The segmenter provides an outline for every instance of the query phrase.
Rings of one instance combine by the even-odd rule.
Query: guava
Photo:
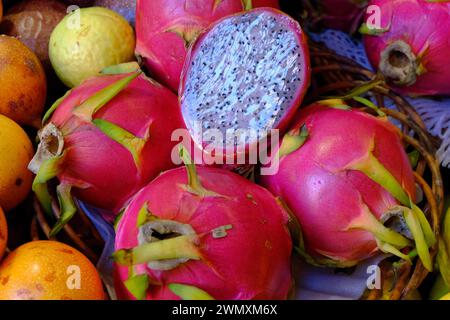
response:
[[[98,74],[101,70],[109,66],[134,60],[135,38],[133,29],[124,17],[113,11],[102,7],[89,7],[75,10],[66,16],[55,28],[50,38],[49,49],[49,54],[52,65],[61,81],[69,87],[75,87],[87,79]]]

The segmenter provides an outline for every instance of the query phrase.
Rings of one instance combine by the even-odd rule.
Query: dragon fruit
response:
[[[278,0],[160,0],[137,0],[136,32],[137,40],[136,52],[141,56],[154,77],[176,92],[179,86],[181,72],[188,48],[198,34],[213,22],[225,16],[256,7],[264,6],[278,8]]]
[[[331,28],[348,32],[357,30],[357,26],[360,22],[363,17],[364,13],[364,9],[367,4],[367,0],[319,0],[319,5],[321,8],[322,19],[321,20],[324,26]]]
[[[117,226],[115,261],[115,286],[119,299],[143,299],[154,300],[177,299],[215,299],[238,300],[263,299],[286,299],[292,284],[290,260],[292,245],[287,226],[288,216],[273,196],[265,189],[233,173],[222,169],[205,167],[196,168],[186,157],[185,149],[181,149],[186,166],[165,172],[154,180],[134,197],[126,209]]]
[[[207,163],[248,165],[253,163],[247,157],[262,141],[266,142],[273,131],[284,130],[301,103],[310,81],[309,54],[305,36],[299,24],[293,19],[277,10],[268,8],[260,8],[227,17],[215,23],[204,33],[200,35],[188,54],[183,71],[179,95],[184,120],[198,149],[203,150],[203,161]],[[203,162],[196,156],[195,163]]]
[[[40,142],[37,153],[28,168],[37,174],[33,185],[33,189],[48,212],[52,210],[46,183],[55,176],[61,182],[57,189],[62,209],[62,217],[54,230],[55,234],[76,212],[70,192],[79,199],[97,207],[111,211],[111,219],[119,211],[128,199],[162,171],[175,167],[172,161],[172,150],[177,144],[171,141],[171,135],[174,130],[184,127],[177,98],[170,90],[142,75],[139,70],[129,73],[104,75],[92,78],[69,92],[52,107],[44,119],[45,126],[39,133]]]
[[[360,30],[365,34],[364,39],[365,48],[372,65],[380,71],[386,79],[396,86],[400,92],[414,96],[431,95],[450,95],[450,69],[446,67],[450,50],[450,3],[441,1],[411,0],[394,1],[386,0],[374,0],[369,3],[374,8],[380,8],[367,15],[366,22]]]
[[[406,251],[415,245],[417,253],[428,269],[433,268],[428,248],[435,243],[434,235],[423,213],[414,203],[416,189],[411,165],[402,145],[398,129],[388,122],[387,118],[378,118],[358,110],[353,110],[340,100],[327,100],[313,105],[303,110],[292,128],[285,136],[278,150],[276,158],[279,162],[279,170],[276,174],[262,177],[262,183],[275,195],[280,197],[298,220],[301,230],[299,250],[311,263],[344,267],[352,266],[380,251],[392,253],[406,260],[411,260]]]

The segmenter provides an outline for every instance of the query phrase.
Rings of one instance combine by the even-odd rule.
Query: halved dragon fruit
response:
[[[446,1],[408,0],[397,1],[385,0],[373,0],[369,2],[369,7],[378,8],[367,15],[366,22],[361,30],[364,35],[365,48],[372,65],[380,71],[386,79],[395,85],[402,92],[413,96],[430,95],[450,95],[450,70],[447,66],[450,52],[450,2]]]
[[[433,269],[429,249],[436,241],[430,226],[422,211],[414,203],[416,191],[412,169],[401,142],[398,129],[390,123],[386,117],[378,118],[363,112],[352,109],[340,100],[329,100],[317,103],[303,110],[298,119],[284,138],[276,158],[279,163],[279,170],[276,174],[263,177],[263,184],[275,195],[282,199],[297,218],[301,227],[304,242],[300,241],[300,252],[312,263],[345,267],[354,265],[380,251],[391,253],[409,261],[414,255],[407,256],[415,246],[416,251],[412,251],[421,258],[426,268]]]
[[[40,142],[37,153],[29,167],[37,175],[33,185],[33,189],[48,212],[52,210],[46,183],[56,176],[60,182],[58,189],[62,212],[60,223],[54,228],[54,234],[72,217],[76,210],[71,197],[71,192],[79,199],[97,207],[111,211],[110,220],[114,217],[130,197],[161,172],[175,167],[172,157],[172,150],[177,144],[171,141],[172,131],[184,127],[176,95],[166,88],[144,76],[139,70],[131,73],[98,76],[87,81],[70,91],[51,108],[44,119],[45,126],[39,133]]]
[[[224,18],[211,26],[205,33],[201,34],[188,53],[184,68],[179,92],[181,107],[186,126],[190,131],[195,143],[203,152],[203,158],[212,156],[207,162],[223,162],[242,165],[248,164],[248,158],[242,163],[235,163],[239,155],[246,155],[262,141],[268,138],[274,130],[284,130],[300,104],[307,90],[310,79],[310,64],[306,38],[299,24],[290,17],[275,9],[261,8]],[[195,156],[196,164],[200,162]]]
[[[141,56],[154,77],[177,93],[179,85],[181,72],[188,48],[198,35],[212,23],[228,15],[258,7],[271,7],[278,8],[278,0],[150,0],[137,0],[136,32],[137,40],[136,52]]]
[[[115,262],[115,287],[119,299],[161,300],[166,299],[214,299],[239,300],[262,299],[286,299],[292,284],[290,258],[292,246],[291,239],[287,228],[288,216],[273,196],[265,189],[233,173],[222,169],[203,167],[196,168],[183,153],[187,168],[179,168],[168,171],[159,176],[133,198],[120,220],[117,228]]]

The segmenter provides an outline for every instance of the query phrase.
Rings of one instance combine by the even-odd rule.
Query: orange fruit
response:
[[[17,39],[4,35],[0,35],[0,114],[5,115],[18,123],[22,125],[31,125],[37,128],[40,126],[40,119],[45,103],[47,87],[45,73],[40,61],[32,51]]]
[[[7,238],[8,234],[7,225],[6,219],[2,210],[0,206],[0,260],[1,260],[5,251],[7,243]]]
[[[0,266],[0,300],[101,300],[105,298],[103,287],[100,277],[95,267],[85,256],[75,249],[65,244],[54,241],[34,241],[23,245],[8,255]]]
[[[4,210],[8,211],[16,206],[23,201],[31,190],[33,175],[27,168],[27,167],[33,156],[34,150],[31,142],[29,138],[22,128],[16,123],[10,119],[0,114],[0,205]],[[0,91],[2,90],[0,84]]]

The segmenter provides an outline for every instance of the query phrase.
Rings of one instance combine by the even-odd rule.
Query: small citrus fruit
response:
[[[56,27],[51,34],[49,46],[49,53],[51,62],[56,73],[62,82],[69,87],[77,86],[85,80],[99,73],[100,71],[109,66],[131,61],[134,59],[135,38],[133,29],[125,19],[120,15],[111,10],[100,7],[91,7],[76,10],[65,17]]]
[[[40,117],[45,103],[47,87],[45,73],[40,61],[33,52],[20,41],[12,37],[0,35],[0,114],[5,115],[18,123],[22,125],[31,125],[37,127],[40,125]]]
[[[94,265],[83,255],[75,249],[65,244],[54,241],[34,241],[23,245],[8,255],[0,266],[0,300],[104,300],[104,291],[100,277]]]
[[[12,209],[24,200],[30,191],[32,182],[33,174],[26,168],[33,156],[34,152],[32,144],[29,138],[22,128],[17,123],[6,117],[0,114],[0,205],[4,210],[8,211]]]

